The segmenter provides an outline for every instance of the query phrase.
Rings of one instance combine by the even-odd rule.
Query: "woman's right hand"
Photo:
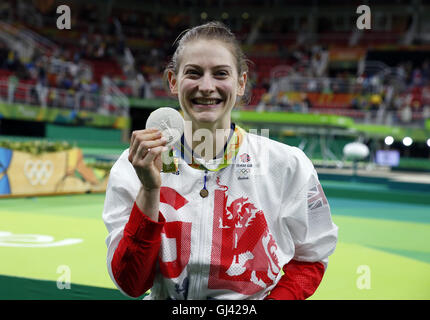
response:
[[[168,150],[166,146],[167,139],[162,136],[161,132],[157,129],[145,129],[143,130],[139,130],[133,131],[131,137],[128,160],[130,161],[134,168],[138,177],[142,184],[143,189],[146,191],[154,191],[161,188],[161,177],[160,173],[162,168],[161,152]]]

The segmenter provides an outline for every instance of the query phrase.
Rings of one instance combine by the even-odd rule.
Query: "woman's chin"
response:
[[[220,108],[215,108],[211,109],[193,109],[193,115],[196,121],[200,122],[201,123],[212,123],[217,121],[223,113],[223,110],[220,110]]]
[[[199,114],[195,116],[195,118],[198,123],[207,124],[216,122],[218,119],[217,115],[213,114]]]

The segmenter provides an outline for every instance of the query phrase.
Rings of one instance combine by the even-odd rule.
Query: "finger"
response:
[[[162,135],[160,131],[151,129],[144,129],[146,130],[135,131],[132,136],[131,144],[130,144],[133,150],[136,150],[137,148],[136,142],[139,142],[149,140],[154,140],[160,138]]]
[[[145,156],[144,152],[146,152],[145,149],[142,144],[140,144],[137,146],[137,150],[134,153],[129,155],[129,159],[134,167],[135,166],[136,166],[141,159]],[[131,160],[130,158],[131,156]]]
[[[138,148],[133,157],[133,159],[135,162],[145,157],[149,150],[154,149],[152,148],[163,147],[167,143],[167,139],[164,137],[159,138],[161,139],[150,141],[145,141],[139,144]]]
[[[148,151],[146,155],[143,159],[142,165],[148,165],[152,162],[158,157],[161,156],[161,153],[166,151],[169,149],[165,146],[157,146],[159,147],[152,148]]]
[[[151,149],[162,146],[166,145],[167,141],[167,138],[163,137],[160,138],[160,139],[149,141],[145,141],[140,144],[140,150],[139,150],[141,155],[139,155],[139,151],[137,155],[137,156],[141,158],[143,157],[145,152],[149,151]]]
[[[145,139],[153,139],[158,137],[161,136],[161,132],[159,130],[150,128],[152,129],[137,130],[133,131],[132,136],[131,134],[130,147],[135,142],[136,138]]]
[[[144,130],[134,131],[132,135],[129,151],[129,162],[130,160],[131,162],[135,155],[140,143],[143,141],[154,140],[160,138],[162,135],[160,131],[156,129],[146,129]]]
[[[160,156],[163,151],[167,150],[169,149],[165,146],[159,146],[146,151],[145,150],[145,154],[143,157],[139,157],[135,156],[132,163],[134,167],[144,168],[149,169],[156,158]]]

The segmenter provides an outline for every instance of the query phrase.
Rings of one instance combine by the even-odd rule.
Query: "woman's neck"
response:
[[[192,147],[193,152],[196,157],[202,158],[206,161],[212,160],[222,152],[227,141],[230,135],[231,127],[231,121],[229,120],[222,124],[215,124],[209,123],[197,124],[193,122],[191,125],[191,130],[185,130],[185,138],[188,145]]]

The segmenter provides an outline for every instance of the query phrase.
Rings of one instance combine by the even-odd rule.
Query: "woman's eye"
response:
[[[218,76],[228,76],[228,72],[226,71],[219,71],[215,74]]]
[[[185,71],[185,74],[197,75],[199,73],[195,70],[190,69],[190,70]]]

